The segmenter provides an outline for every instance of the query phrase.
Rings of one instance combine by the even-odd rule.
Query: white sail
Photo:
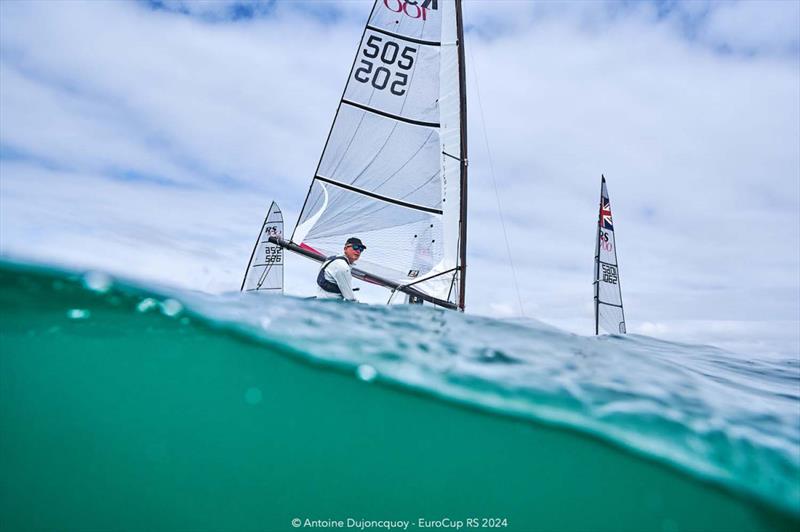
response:
[[[270,291],[283,294],[284,274],[283,249],[279,246],[268,241],[269,237],[276,237],[283,238],[284,228],[283,216],[277,204],[273,201],[268,211],[252,253],[245,274],[241,289],[243,291]]]
[[[595,293],[596,335],[601,327],[610,334],[626,334],[626,328],[622,300],[612,214],[605,178],[601,175],[601,194],[595,260]]]
[[[460,31],[460,0],[377,0],[374,4],[328,138],[291,241],[305,249],[327,256],[340,254],[347,237],[357,236],[368,246],[357,268],[403,286],[413,284],[413,288],[434,298],[463,305],[459,275],[463,277],[466,187],[464,112],[463,55],[458,38]]]

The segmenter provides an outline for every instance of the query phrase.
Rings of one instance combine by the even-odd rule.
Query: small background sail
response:
[[[626,334],[626,328],[622,302],[612,214],[605,178],[601,177],[601,194],[595,260],[595,293],[596,335],[599,331],[600,326],[610,334]]]
[[[272,291],[282,294],[284,281],[284,256],[283,249],[279,246],[269,242],[268,237],[273,236],[283,238],[284,228],[283,216],[277,204],[272,202],[260,232],[250,259],[241,288],[242,291]]]
[[[461,100],[455,0],[442,0],[418,3],[377,0],[370,15],[327,142],[291,240],[302,247],[328,256],[340,253],[347,237],[359,236],[369,248],[357,265],[361,270],[401,284],[415,283],[413,288],[450,303],[458,301],[459,236],[462,195],[460,179],[462,156]]]

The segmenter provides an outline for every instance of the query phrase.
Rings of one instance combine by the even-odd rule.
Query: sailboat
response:
[[[270,206],[252,251],[241,287],[240,291],[263,291],[275,293],[283,293],[284,277],[283,248],[269,241],[270,237],[282,238],[284,227],[283,215],[277,204],[273,201]]]
[[[407,302],[422,302],[463,311],[465,307],[467,168],[466,88],[461,0],[376,0],[367,22],[332,125],[298,219],[289,241],[276,234],[267,241],[287,250],[320,262],[340,253],[348,237],[357,236],[369,247],[352,271],[354,277],[390,289],[389,302],[398,291],[404,294]]]
[[[599,334],[600,327],[610,334],[625,334],[626,330],[619,277],[619,271],[610,201],[605,178],[601,174],[601,192],[597,234],[595,258],[594,292],[595,312],[595,335]]]

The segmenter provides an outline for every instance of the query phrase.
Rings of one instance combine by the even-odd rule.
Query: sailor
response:
[[[351,285],[352,278],[351,273],[351,265],[357,261],[366,247],[359,238],[352,237],[347,240],[343,250],[343,255],[330,257],[324,262],[318,274],[317,283],[319,288],[317,298],[338,298],[350,301],[355,301],[354,291]]]

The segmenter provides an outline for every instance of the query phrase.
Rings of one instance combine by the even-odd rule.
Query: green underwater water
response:
[[[141,302],[151,295],[135,288],[94,291],[84,288],[79,276],[3,265],[0,274],[0,530],[295,530],[291,520],[409,520],[420,530],[418,519],[464,521],[470,518],[500,518],[500,530],[607,530],[611,531],[760,530],[794,530],[800,523],[799,517],[577,432],[470,408],[383,382],[359,380],[354,371],[301,357],[288,346],[235,333],[168,304],[149,312]]]

